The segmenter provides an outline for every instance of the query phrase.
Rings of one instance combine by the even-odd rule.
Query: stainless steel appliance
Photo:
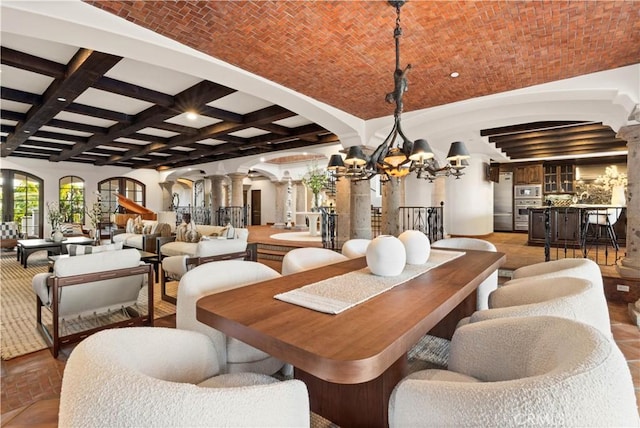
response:
[[[542,199],[542,184],[536,185],[518,185],[514,186],[514,198],[527,198]]]
[[[499,179],[498,183],[494,183],[494,231],[513,231],[513,172],[504,172],[499,174]]]
[[[542,189],[542,185],[516,185],[514,188],[514,230],[519,231],[528,231],[529,211],[530,208],[539,208],[543,206]]]

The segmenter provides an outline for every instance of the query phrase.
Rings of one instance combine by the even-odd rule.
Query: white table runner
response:
[[[321,312],[332,314],[337,314],[395,287],[426,272],[431,269],[462,256],[466,252],[452,251],[447,251],[432,249],[427,263],[420,265],[406,265],[401,275],[390,277],[383,277],[371,274],[368,267],[324,280],[296,289],[283,293],[275,295],[274,298]]]

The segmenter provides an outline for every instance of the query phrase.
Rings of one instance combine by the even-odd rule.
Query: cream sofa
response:
[[[166,283],[168,279],[175,280],[181,279],[183,275],[193,267],[213,261],[236,259],[242,259],[250,261],[257,261],[257,243],[247,243],[248,229],[235,229],[235,239],[219,238],[210,234],[219,234],[224,228],[220,226],[202,225],[196,225],[196,229],[204,238],[197,242],[191,242],[175,241],[175,236],[158,238],[157,248],[161,261],[160,265],[162,269],[160,274],[161,290],[161,299],[176,304],[176,298],[166,293]]]
[[[180,256],[184,255],[192,257],[208,256],[240,251],[244,250],[236,240],[244,241],[246,248],[246,243],[248,239],[249,231],[245,228],[235,228],[235,239],[218,239],[218,237],[213,235],[219,235],[225,229],[223,226],[203,225],[196,225],[196,229],[202,236],[209,239],[209,241],[191,242],[183,242],[175,241],[175,236],[163,237],[157,240],[158,253],[161,258],[171,256]],[[207,242],[207,244],[199,246],[200,242]]]
[[[150,229],[150,233],[144,234],[126,232],[126,229],[116,229],[111,232],[111,242],[115,243],[122,242],[124,246],[141,250],[153,253],[156,253],[157,238],[162,237],[169,237],[171,234],[171,228],[169,224],[163,223],[153,220],[142,220],[143,227]]]

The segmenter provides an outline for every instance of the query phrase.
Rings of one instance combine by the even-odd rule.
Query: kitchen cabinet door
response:
[[[529,227],[528,240],[530,244],[545,244],[545,209],[529,209]]]
[[[555,209],[553,212],[552,243],[561,245],[576,246],[580,246],[581,224],[580,211],[575,209]]]

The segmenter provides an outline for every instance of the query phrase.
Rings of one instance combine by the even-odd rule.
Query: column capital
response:
[[[637,125],[633,125],[625,126],[621,127],[616,135],[616,137],[626,140],[628,143],[635,142],[640,142],[640,124],[635,124]]]
[[[239,172],[236,172],[227,174],[228,176],[233,179],[239,179],[239,178],[243,179],[248,176],[246,173]]]

